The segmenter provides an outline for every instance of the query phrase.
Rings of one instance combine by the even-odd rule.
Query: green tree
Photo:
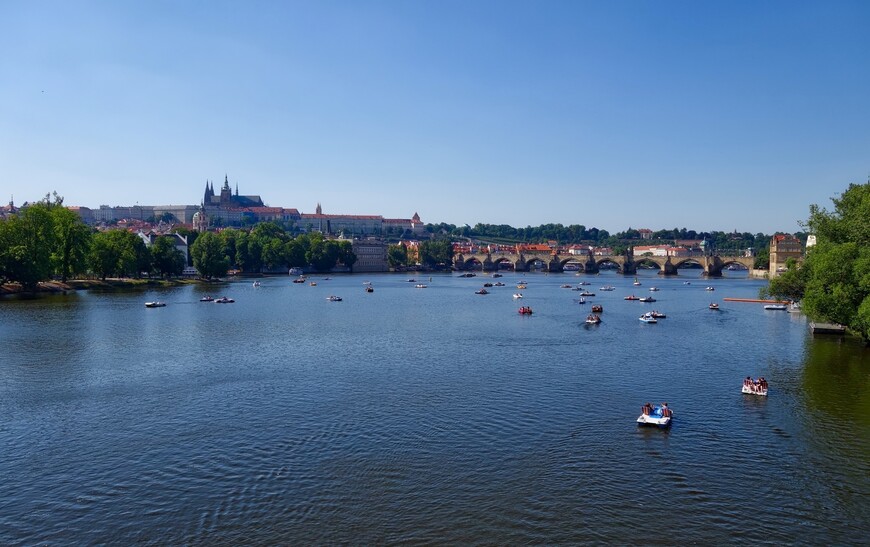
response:
[[[207,232],[200,235],[190,248],[193,265],[202,276],[209,279],[226,275],[229,266],[229,262],[224,252],[224,243],[220,237],[211,232]]]
[[[453,247],[451,242],[447,240],[422,241],[419,248],[420,262],[429,267],[433,267],[439,265],[448,265],[452,264],[453,256]]]
[[[802,309],[811,319],[831,321],[845,325],[870,344],[870,182],[861,185],[853,184],[838,198],[833,198],[834,211],[830,212],[816,205],[810,206],[810,217],[806,224],[809,232],[817,236],[817,244],[808,249],[802,266],[790,269],[771,281],[768,291],[775,296],[789,294],[802,294]]]
[[[769,255],[769,248],[765,247],[759,250],[756,255],[754,262],[753,267],[757,269],[768,269],[769,267],[770,256]]]
[[[64,283],[70,276],[85,272],[87,264],[87,256],[89,249],[92,231],[81,219],[78,214],[64,207],[54,207],[52,211],[55,246],[53,257],[56,270]]]
[[[403,244],[388,245],[387,253],[388,263],[391,268],[395,268],[407,265],[408,258],[407,249]]]
[[[173,236],[161,236],[156,238],[150,250],[152,269],[157,272],[162,276],[168,277],[181,275],[185,266],[185,258],[182,252],[175,247],[176,238]]]
[[[338,261],[351,269],[357,260],[357,257],[353,251],[352,244],[350,241],[338,241]]]
[[[142,271],[149,271],[151,266],[150,252],[140,237],[125,230],[114,229],[94,234],[88,258],[91,269],[104,280],[108,277],[139,277]]]
[[[46,200],[32,205],[3,221],[0,254],[0,270],[5,279],[18,282],[28,289],[35,288],[39,282],[50,278],[53,270],[52,254],[55,247],[55,238],[54,227],[49,196],[46,196]]]
[[[302,238],[298,237],[285,243],[284,253],[289,267],[303,267],[307,265],[305,253],[306,251],[305,247],[302,242]]]

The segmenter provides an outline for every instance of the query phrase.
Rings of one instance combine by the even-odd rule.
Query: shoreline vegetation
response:
[[[52,293],[65,293],[70,291],[87,290],[103,290],[108,291],[152,287],[171,287],[197,283],[209,283],[209,281],[198,279],[144,279],[122,278],[111,278],[106,280],[92,279],[85,279],[69,280],[65,282],[57,281],[51,281],[39,282],[36,287],[26,288],[19,283],[8,283],[0,285],[0,295],[30,295]]]

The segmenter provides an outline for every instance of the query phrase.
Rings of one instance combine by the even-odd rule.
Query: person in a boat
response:
[[[671,415],[671,411],[668,407],[668,403],[666,402],[665,401],[662,405],[661,411],[662,417],[668,417]]]
[[[652,406],[650,402],[645,403],[642,408],[642,413],[645,415],[650,415],[652,412]]]
[[[760,377],[759,380],[759,384],[760,388],[762,391],[767,389],[767,382],[764,377]]]
[[[743,383],[744,387],[751,388],[752,384],[752,380],[750,376],[747,376]]]

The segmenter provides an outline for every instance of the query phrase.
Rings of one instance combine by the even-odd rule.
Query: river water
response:
[[[487,296],[473,293],[489,278],[420,274],[357,274],[293,285],[287,277],[202,286],[119,293],[82,292],[35,299],[0,299],[0,544],[174,544],[207,545],[347,543],[698,543],[743,542],[861,544],[870,534],[870,352],[852,339],[811,337],[804,316],[765,310],[757,304],[723,302],[723,296],[754,298],[763,282],[735,276],[706,282],[691,272],[669,280],[641,271],[640,282],[606,271],[599,276],[507,273]],[[676,414],[670,430],[638,428],[635,421],[646,401],[668,402]],[[745,376],[765,376],[771,385],[768,398],[740,394]],[[586,280],[597,295],[578,305],[578,292],[560,287]],[[588,328],[583,322],[592,302],[603,304],[602,324]],[[669,315],[654,325],[637,321],[640,311],[654,308]],[[205,293],[234,297],[235,304],[200,303]],[[656,296],[654,305],[622,300],[631,293]],[[517,314],[519,303],[533,307],[532,317]],[[145,309],[149,300],[165,300],[165,308]],[[522,292],[514,286],[519,278],[530,281]],[[712,300],[722,304],[718,313],[706,307]],[[375,292],[365,293],[363,281],[371,281]]]

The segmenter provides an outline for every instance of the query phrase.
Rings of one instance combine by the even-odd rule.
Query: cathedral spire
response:
[[[316,213],[317,215],[321,215],[322,213],[322,208],[320,203],[318,201],[316,208]]]
[[[235,186],[235,195],[238,196],[239,194],[238,187],[238,183],[236,183]]]
[[[225,178],[224,187],[225,189],[229,189],[228,178],[226,172],[225,174]]]

